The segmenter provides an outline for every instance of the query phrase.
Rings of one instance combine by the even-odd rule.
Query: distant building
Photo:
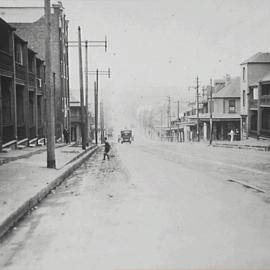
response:
[[[32,140],[36,141],[40,138],[44,138],[45,134],[45,91],[44,82],[45,78],[44,69],[45,69],[43,60],[38,57],[36,52],[28,47],[28,43],[17,35],[15,31],[16,29],[0,18],[0,150],[5,146],[17,145],[22,140],[27,143]]]
[[[68,22],[64,13],[64,9],[61,2],[58,2],[58,4],[52,5],[51,24],[51,31],[52,51],[51,56],[52,70],[55,74],[55,91],[56,95],[55,100],[56,116],[55,114],[56,128],[56,140],[61,137],[64,128],[69,128],[69,99],[68,52]],[[45,59],[45,45],[46,29],[44,13],[44,7],[0,7],[1,14],[8,20],[12,26],[16,28],[16,32],[19,37],[28,42],[28,46],[34,51],[37,52],[37,56],[42,59]]]
[[[210,131],[210,116],[209,112],[210,110],[210,106],[212,106],[213,133],[213,140],[226,140],[230,137],[228,134],[232,128],[235,132],[238,131],[240,132],[240,77],[235,77],[237,78],[232,78],[228,84],[217,92],[213,94],[212,101],[212,105],[209,97],[208,98],[208,113],[199,113],[200,131],[201,139],[209,140]],[[197,119],[197,117],[195,114],[188,116],[188,119],[194,123]],[[196,133],[196,125],[192,125],[193,133]]]
[[[80,101],[78,101],[73,98],[72,99],[70,102],[71,118],[71,131],[70,138],[72,142],[81,143],[82,139],[81,132],[81,110]],[[88,118],[89,130],[88,128],[89,133],[88,135],[91,142],[94,138],[94,119],[91,113],[88,113]]]
[[[248,119],[249,125],[249,129],[248,131],[250,136],[263,137],[270,137],[270,72],[256,82],[249,86],[249,93],[248,97],[249,103]]]
[[[270,93],[269,82],[270,62],[270,53],[265,53],[259,52],[254,55],[242,63],[241,64],[241,134],[242,138],[246,138],[249,136],[253,136],[257,137],[264,136],[270,136]]]

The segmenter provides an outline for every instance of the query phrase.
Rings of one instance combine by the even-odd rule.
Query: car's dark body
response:
[[[131,143],[132,141],[132,131],[130,130],[122,130],[121,133],[121,143]]]

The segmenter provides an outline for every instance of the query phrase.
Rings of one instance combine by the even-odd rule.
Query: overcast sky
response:
[[[70,40],[77,40],[77,26],[81,26],[83,39],[96,40],[104,39],[104,35],[108,36],[109,46],[107,54],[100,48],[90,48],[89,64],[91,69],[106,69],[110,67],[112,71],[112,79],[101,78],[101,92],[115,101],[114,106],[119,103],[128,103],[128,100],[138,100],[138,96],[146,104],[152,101],[165,103],[165,96],[171,94],[176,100],[182,97],[189,86],[194,85],[195,78],[198,74],[202,84],[208,83],[210,78],[219,78],[228,73],[234,76],[240,74],[240,62],[259,51],[265,52],[270,51],[270,0],[264,0],[186,0],[62,0],[70,24]],[[78,92],[78,70],[77,59],[78,53],[76,49],[71,49],[70,56],[71,88]],[[43,5],[43,0],[8,0],[9,4],[36,4]],[[90,78],[91,88],[93,83],[93,78]]]

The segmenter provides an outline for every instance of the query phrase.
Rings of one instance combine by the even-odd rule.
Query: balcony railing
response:
[[[256,109],[258,105],[258,101],[256,100],[250,100],[250,108],[255,108]]]
[[[265,96],[261,96],[260,105],[265,106],[266,105],[270,106],[270,95],[263,95]]]
[[[29,79],[29,85],[33,86],[34,88],[35,86],[35,75],[31,72],[28,73]]]
[[[12,55],[8,54],[8,53],[1,50],[0,51],[0,68],[5,70],[12,71],[13,71],[12,64]]]
[[[25,80],[26,79],[25,72],[25,68],[24,66],[17,63],[16,64],[16,77],[22,80]]]

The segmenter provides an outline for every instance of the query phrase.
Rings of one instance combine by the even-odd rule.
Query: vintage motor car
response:
[[[133,139],[132,135],[132,131],[130,130],[122,130],[121,133],[121,144],[126,143],[131,143]]]

